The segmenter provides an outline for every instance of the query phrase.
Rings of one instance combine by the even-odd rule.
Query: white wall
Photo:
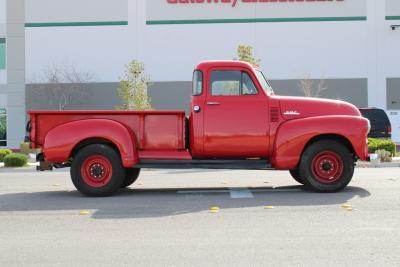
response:
[[[66,61],[94,72],[98,81],[116,81],[122,73],[123,65],[135,57],[144,61],[153,79],[163,81],[190,80],[192,69],[199,61],[211,59],[231,59],[235,57],[238,44],[249,44],[254,46],[256,56],[262,59],[263,67],[267,69],[270,79],[288,79],[301,78],[307,75],[317,78],[367,78],[367,25],[366,21],[341,22],[264,23],[230,24],[146,25],[146,1],[133,1],[129,2],[129,26],[102,27],[26,28],[27,56],[27,74],[28,79],[46,65],[55,62]]]
[[[7,82],[7,74],[6,70],[0,70],[0,84],[6,84]]]
[[[127,20],[127,5],[128,0],[67,0],[69,1],[61,0],[25,0],[26,22],[31,23],[36,23],[41,22],[45,23],[50,22],[81,22],[112,21],[120,21]]]
[[[61,29],[57,27],[41,28],[26,28],[26,60],[27,82],[42,72],[48,66],[54,64],[68,64],[73,65],[82,70],[91,72],[95,75],[94,79],[99,82],[116,81],[123,71],[123,66],[130,57],[131,45],[127,40],[130,36],[126,26],[115,26],[111,27],[66,27]]]
[[[396,0],[386,0],[386,16],[400,16],[400,1]]]
[[[192,69],[200,60],[217,59],[233,59],[236,55],[236,49],[239,44],[249,44],[254,47],[256,56],[262,60],[262,64],[271,79],[290,79],[301,78],[307,75],[317,78],[362,78],[367,77],[367,48],[365,44],[367,40],[367,23],[363,21],[341,22],[263,23],[233,24],[200,24],[178,25],[151,25],[145,26],[143,18],[139,27],[145,29],[144,43],[146,50],[141,50],[140,55],[145,55],[145,60],[155,80],[190,80]],[[146,7],[143,2],[139,6],[142,10]],[[165,69],[166,64],[173,66]]]
[[[232,19],[269,18],[294,18],[327,17],[340,17],[365,16],[366,12],[366,0],[357,0],[345,1],[337,0],[301,1],[291,1],[261,2],[228,1],[222,2],[223,1],[195,3],[192,3],[196,1],[187,1],[187,3],[171,2],[164,0],[151,0],[147,2],[147,20],[177,20]]]
[[[381,33],[379,37],[380,42],[378,42],[377,53],[379,60],[377,73],[378,71],[380,78],[378,84],[379,88],[386,88],[386,78],[400,78],[400,69],[399,65],[400,59],[400,27],[393,31],[390,26],[395,24],[400,25],[400,20],[386,20],[380,22],[379,25],[381,29]],[[393,139],[400,143],[400,110],[389,110],[388,113],[392,123],[393,133]],[[386,16],[396,16],[400,17],[400,1],[396,0],[386,0]],[[386,94],[381,95],[377,93],[376,97],[379,106],[386,109]]]
[[[6,0],[0,0],[0,24],[5,24],[6,22]],[[0,37],[2,34],[2,29],[0,29]]]

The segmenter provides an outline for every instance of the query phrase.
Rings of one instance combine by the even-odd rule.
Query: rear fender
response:
[[[127,168],[131,167],[138,163],[138,156],[136,139],[133,133],[129,131],[127,127],[116,121],[105,119],[89,119],[71,122],[58,126],[48,132],[45,138],[43,148],[43,152],[47,161],[57,163],[62,163],[66,161],[71,157],[73,149],[82,141],[92,139],[104,139],[115,145],[118,149],[121,156],[123,166]]]
[[[282,124],[278,129],[274,146],[273,153],[271,160],[272,166],[277,169],[295,169],[299,163],[302,154],[307,144],[314,138],[326,135],[334,135],[338,137],[346,139],[351,145],[357,157],[363,160],[367,160],[368,154],[367,139],[369,124],[365,118],[356,116],[325,116],[321,117],[313,117],[288,121]]]

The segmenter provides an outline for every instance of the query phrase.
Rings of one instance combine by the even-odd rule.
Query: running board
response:
[[[271,164],[264,159],[260,160],[141,160],[139,164],[135,165],[135,168],[142,168],[165,169],[225,169],[248,170],[271,170],[272,168]]]

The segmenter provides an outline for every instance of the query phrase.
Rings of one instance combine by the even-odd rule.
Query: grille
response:
[[[277,107],[271,107],[270,110],[270,121],[273,122],[279,122],[279,108]]]

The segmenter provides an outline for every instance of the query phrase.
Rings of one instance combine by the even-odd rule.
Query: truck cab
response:
[[[210,62],[199,64],[194,72],[193,85],[193,94],[191,104],[190,126],[191,138],[191,155],[196,158],[210,157],[231,158],[267,158],[270,154],[270,143],[269,96],[273,95],[272,90],[261,71],[253,68],[248,64],[234,61],[230,62]]]

